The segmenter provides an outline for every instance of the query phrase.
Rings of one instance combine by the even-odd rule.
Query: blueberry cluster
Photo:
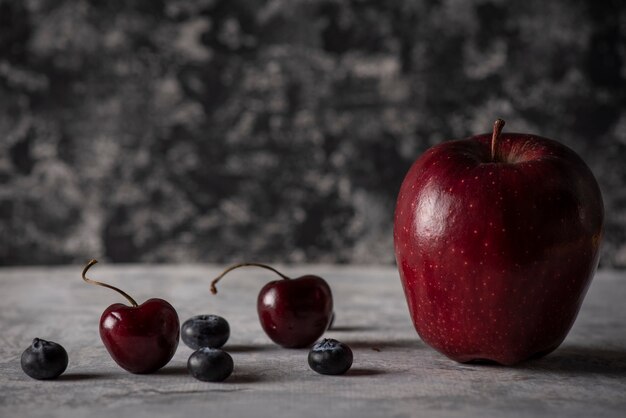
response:
[[[186,345],[195,350],[188,359],[187,366],[189,373],[198,380],[210,382],[221,382],[228,378],[233,372],[234,364],[232,357],[225,351],[220,348],[226,343],[230,335],[230,328],[228,322],[222,317],[215,315],[197,315],[184,322],[181,329],[182,340]],[[59,344],[41,339],[35,338],[32,344],[23,353],[21,359],[21,365],[24,372],[29,376],[35,379],[53,379],[59,376],[66,370],[68,363],[68,356],[66,350]],[[353,353],[349,346],[334,339],[323,339],[312,347],[308,355],[308,363],[311,369],[318,373],[326,375],[338,375],[343,374],[349,370],[353,361]]]
[[[199,315],[191,318],[184,322],[181,329],[181,334],[183,342],[189,347],[195,350],[188,359],[187,365],[189,373],[195,378],[202,381],[217,382],[223,381],[231,375],[234,365],[232,357],[226,352],[220,349],[226,342],[230,335],[230,328],[228,322],[222,317],[215,315]]]
[[[182,325],[182,338],[186,345],[195,350],[190,356],[187,364],[190,374],[198,380],[214,382],[224,381],[232,372],[234,367],[232,356],[219,348],[225,344],[230,334],[230,329],[228,323],[224,318],[214,315],[199,315],[189,319]],[[334,339],[323,339],[312,347],[308,356],[308,363],[311,369],[318,373],[326,375],[340,375],[346,373],[351,367],[353,360],[353,353],[349,346]]]

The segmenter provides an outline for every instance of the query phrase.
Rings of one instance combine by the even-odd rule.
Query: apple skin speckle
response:
[[[502,133],[499,140],[499,160],[492,162],[490,154],[491,135],[481,135],[464,140],[446,142],[433,147],[413,164],[402,185],[396,207],[394,235],[396,258],[411,317],[418,334],[429,345],[454,360],[461,362],[487,360],[506,365],[512,365],[529,358],[547,354],[559,346],[572,326],[596,268],[603,228],[604,211],[600,190],[589,168],[573,151],[555,141],[531,135]]]

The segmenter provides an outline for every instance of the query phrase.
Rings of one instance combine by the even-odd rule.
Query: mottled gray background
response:
[[[285,262],[392,262],[392,216],[396,192],[410,163],[428,147],[443,140],[488,131],[495,117],[506,118],[510,130],[532,132],[558,139],[581,153],[598,177],[605,197],[607,220],[602,266],[626,267],[626,4],[621,1],[432,1],[298,1],[208,0],[0,1],[0,265],[80,262],[94,256],[114,262],[273,260]]]

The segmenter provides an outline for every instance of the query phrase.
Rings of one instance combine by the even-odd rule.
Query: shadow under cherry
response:
[[[96,373],[67,373],[62,375],[54,380],[61,381],[65,381],[67,382],[80,381],[98,379],[104,379],[110,377],[110,376],[106,374]]]

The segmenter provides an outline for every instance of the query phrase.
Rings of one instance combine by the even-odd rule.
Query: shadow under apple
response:
[[[605,348],[570,345],[558,349],[546,357],[520,364],[520,368],[545,372],[561,373],[568,374],[587,374],[592,373],[613,376],[626,376],[626,347],[612,348]]]

